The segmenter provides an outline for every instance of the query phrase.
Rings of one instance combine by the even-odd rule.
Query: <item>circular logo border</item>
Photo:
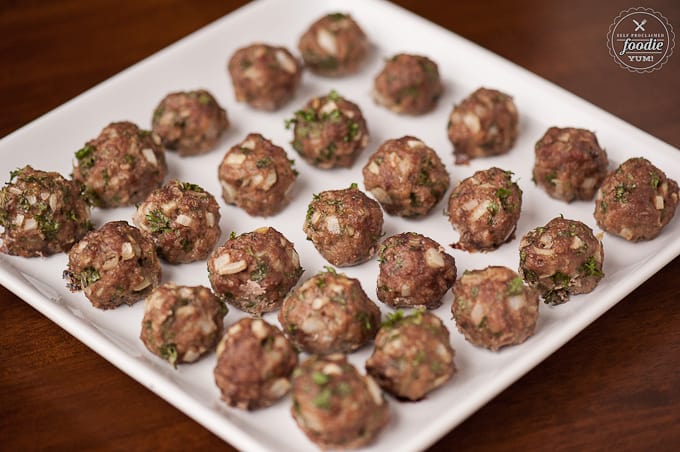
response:
[[[610,26],[607,35],[607,47],[610,55],[620,67],[634,73],[642,74],[646,73],[650,73],[656,70],[660,70],[669,59],[673,52],[675,44],[675,34],[672,26],[666,17],[659,12],[649,8],[637,7],[621,11]],[[612,44],[613,33],[618,24],[626,17],[634,13],[645,13],[655,16],[667,30],[669,39],[669,45],[663,58],[652,66],[648,68],[641,69],[632,67],[627,65],[620,60]]]

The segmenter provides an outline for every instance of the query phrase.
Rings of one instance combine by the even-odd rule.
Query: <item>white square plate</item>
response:
[[[169,176],[199,184],[219,198],[218,165],[227,149],[251,132],[259,132],[285,148],[291,157],[297,157],[289,144],[292,135],[282,124],[311,97],[334,89],[363,108],[372,141],[351,170],[321,171],[296,158],[300,173],[291,204],[279,215],[266,219],[249,217],[242,210],[221,203],[222,242],[232,231],[245,232],[271,224],[295,243],[308,279],[326,264],[303,234],[301,226],[312,194],[323,190],[343,188],[356,181],[362,187],[361,167],[381,142],[408,134],[417,136],[440,153],[455,184],[477,170],[497,166],[514,172],[524,193],[523,208],[515,240],[490,253],[471,254],[449,248],[460,272],[492,265],[518,266],[518,239],[529,230],[560,214],[586,223],[596,231],[592,202],[564,203],[551,199],[532,184],[533,145],[550,125],[582,127],[596,131],[600,143],[606,148],[613,168],[631,156],[645,156],[674,180],[680,180],[680,152],[672,147],[525,70],[456,35],[382,0],[287,1],[263,0],[237,10],[79,96],[0,141],[0,173],[7,178],[10,170],[28,165],[69,175],[73,153],[111,121],[130,120],[149,129],[153,109],[164,95],[172,91],[207,87],[227,109],[232,125],[214,152],[198,157],[180,159],[175,153],[168,153]],[[243,413],[222,403],[213,380],[214,353],[176,370],[147,351],[139,339],[144,303],[105,312],[93,308],[82,294],[70,294],[60,277],[68,258],[64,254],[43,258],[26,259],[1,255],[0,282],[115,365],[233,445],[244,450],[306,451],[316,449],[296,426],[289,413],[289,397],[269,409]],[[446,295],[443,306],[435,311],[448,326],[459,372],[450,382],[418,403],[400,403],[390,397],[392,420],[369,450],[419,450],[428,446],[549,355],[680,253],[680,232],[678,215],[654,241],[635,244],[605,234],[605,277],[593,293],[573,297],[569,303],[555,307],[541,305],[536,334],[525,343],[496,353],[472,346],[458,333],[450,316],[451,294]],[[306,72],[295,98],[277,113],[257,112],[235,101],[226,68],[226,60],[239,47],[258,41],[284,45],[295,51],[298,37],[317,17],[333,11],[349,11],[366,31],[373,46],[370,58],[357,75],[341,79],[325,79]],[[445,129],[452,105],[480,86],[496,88],[513,95],[520,112],[520,135],[514,148],[508,155],[472,161],[469,166],[455,166]],[[421,117],[399,116],[375,105],[370,97],[373,77],[382,67],[383,59],[401,51],[427,55],[438,63],[446,90],[435,111]],[[456,238],[442,212],[443,200],[425,220],[406,220],[385,215],[385,234],[407,231],[424,233],[446,246]],[[176,266],[164,265],[163,281],[209,285],[205,262]],[[365,291],[374,299],[378,263],[373,260],[342,271],[360,279]],[[133,208],[92,211],[96,227],[115,219],[131,219]],[[350,357],[361,370],[370,350],[368,346]],[[244,314],[233,308],[224,321],[229,326]],[[265,319],[276,324],[276,314],[267,314]]]

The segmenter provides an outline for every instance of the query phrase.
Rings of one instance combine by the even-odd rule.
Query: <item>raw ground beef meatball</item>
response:
[[[512,181],[512,172],[493,167],[487,170],[477,171],[470,177],[462,181],[455,187],[450,196],[448,206],[449,221],[460,234],[459,242],[451,244],[452,247],[472,252],[477,251],[490,251],[513,239],[517,223],[519,219],[522,205],[522,192],[518,185]]]
[[[227,312],[226,306],[207,288],[202,286],[179,286],[172,283],[167,283],[154,289],[145,300],[144,313],[140,338],[148,350],[175,366],[180,363],[190,363],[195,361],[215,346],[221,334],[224,316]]]
[[[297,45],[307,68],[319,75],[332,77],[348,75],[356,72],[366,56],[368,48],[368,40],[363,31],[349,14],[335,13],[326,15],[315,21],[301,37]]]
[[[529,286],[538,289],[546,303],[559,304],[568,301],[570,295],[591,292],[605,275],[602,270],[604,255],[602,244],[587,225],[579,221],[556,217],[542,227],[538,227],[528,232],[520,241],[520,259],[519,274]]]
[[[222,133],[229,127],[229,123],[226,112],[217,102],[210,92],[202,89],[194,91],[170,93],[166,96],[154,110],[152,120],[152,131],[161,138],[162,145],[171,150],[176,150],[180,156],[196,155],[204,153],[214,148]]]
[[[294,138],[291,145],[306,162],[319,168],[326,169],[342,167],[348,168],[352,166],[360,152],[365,148],[369,140],[369,136],[366,123],[361,111],[357,105],[341,96],[336,91],[331,91],[328,95],[320,97],[314,97],[306,104],[305,108],[296,112],[294,118],[286,121],[287,128],[294,123]]]
[[[448,123],[448,136],[454,147],[454,153],[457,164],[464,163],[473,158],[485,157],[507,153],[513,146],[518,133],[518,113],[511,96],[493,89],[479,88],[453,108]]]
[[[363,170],[363,178],[366,189],[377,199],[388,214],[406,217],[419,217],[427,215],[442,198],[448,189],[450,182],[448,172],[436,152],[417,138],[410,136],[405,136],[398,139],[391,139],[382,144],[378,149],[369,159]]]
[[[408,307],[423,306],[430,310],[441,306],[443,296],[451,287],[455,281],[457,272],[454,258],[446,253],[441,245],[428,237],[412,232],[406,232],[389,237],[381,245],[379,251],[379,274],[377,280],[377,296],[384,303],[394,307]]]
[[[230,149],[225,155],[218,169],[218,176],[222,189],[222,197],[226,203],[238,206],[244,210],[250,215],[267,217],[280,212],[288,202],[288,195],[297,177],[297,173],[284,150],[259,134],[251,133],[240,143]]]
[[[243,318],[227,329],[217,348],[217,361],[214,370],[215,383],[220,389],[222,398],[228,405],[248,410],[270,406],[290,391],[290,377],[298,362],[297,353],[279,329],[261,319]]]
[[[292,386],[292,415],[300,428],[312,442],[323,449],[343,449],[358,448],[371,443],[390,419],[389,407],[379,387],[371,377],[361,375],[353,365],[342,355],[336,354],[322,357],[313,356],[301,364],[293,373]]]
[[[448,381],[456,371],[454,360],[455,353],[449,342],[449,331],[436,315],[418,310],[407,316],[401,310],[389,315],[375,338],[375,349],[365,364],[367,372],[386,391],[400,398],[414,401],[422,399],[428,393]]]
[[[208,260],[209,281],[218,297],[241,310],[258,316],[264,313],[279,309],[285,296],[296,283],[303,272],[298,255],[292,243],[285,238],[280,232],[271,227],[261,227],[252,232],[237,235],[233,233],[230,239],[214,251]]]
[[[95,308],[111,309],[123,304],[131,305],[147,296],[159,284],[161,277],[161,267],[151,240],[137,228],[124,221],[113,221],[103,225],[100,229],[88,232],[68,253],[68,266],[63,275],[67,282],[67,287],[73,292],[82,291]]]
[[[520,344],[533,334],[538,317],[539,303],[538,291],[524,285],[521,277],[509,268],[497,266],[491,266],[481,270],[466,271],[453,287],[454,297],[451,310],[458,329],[470,343],[496,351],[504,346]]]
[[[290,293],[284,301],[278,316],[279,321],[286,335],[297,348],[308,353],[325,354],[341,352],[346,353],[352,352],[363,346],[375,336],[380,324],[380,311],[374,302],[370,300],[362,288],[358,280],[336,272],[328,266],[327,271],[318,273]]]
[[[130,122],[114,122],[105,127],[97,138],[89,141],[75,155],[77,163],[73,171],[73,179],[85,186],[85,196],[89,203],[98,207],[110,207],[129,206],[141,201],[155,188],[160,187],[167,172],[167,167],[164,152],[160,145],[160,138]]]
[[[583,129],[550,127],[545,134],[535,145],[535,161],[533,169],[533,181],[551,197],[568,202],[575,200],[591,200],[607,173],[608,161],[606,152],[600,147],[594,133]]]
[[[66,179],[58,173],[36,170],[29,166],[10,172],[10,179],[0,190],[0,252],[26,257],[45,256],[68,250],[91,229],[89,205],[80,197],[80,187],[75,183]]]
[[[172,180],[162,187],[153,191],[138,207],[133,217],[135,225],[151,236],[159,256],[172,264],[187,263],[206,259],[214,247],[221,233],[219,207],[214,197],[196,184]]]
[[[375,255],[382,232],[383,220],[382,210],[377,202],[369,198],[357,188],[355,183],[347,189],[325,191],[314,195],[312,202],[309,204],[303,230],[319,252],[327,261],[336,266],[352,266],[366,261]]]
[[[413,115],[419,115],[429,112],[434,109],[443,91],[437,64],[425,56],[402,54],[398,54],[385,61],[385,65],[374,81],[373,97],[375,102],[397,113]]]
[[[679,200],[678,184],[645,158],[631,158],[623,163],[606,177],[597,193],[594,214],[598,226],[607,232],[620,236],[627,240],[636,242],[655,238],[674,216]]]
[[[239,49],[233,54],[228,63],[228,68],[233,84],[236,100],[240,102],[244,102],[257,109],[271,111],[277,110],[293,96],[301,79],[302,67],[295,57],[284,47],[276,47],[261,43],[257,43]]]

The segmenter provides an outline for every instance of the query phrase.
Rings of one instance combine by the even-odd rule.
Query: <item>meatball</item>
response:
[[[375,338],[375,349],[365,364],[367,373],[386,391],[400,398],[411,400],[420,400],[428,393],[448,381],[456,371],[454,360],[454,351],[449,342],[449,331],[436,315],[419,310],[409,315],[404,315],[401,310],[389,315]]]
[[[229,127],[229,123],[226,112],[217,102],[210,92],[202,89],[194,91],[170,93],[164,98],[153,112],[152,125],[153,133],[159,136],[163,145],[168,149],[177,151],[180,156],[198,155],[207,152],[214,148],[223,132]]]
[[[583,129],[550,127],[546,133],[535,145],[535,161],[533,171],[533,181],[551,197],[568,202],[575,200],[591,200],[607,173],[608,160],[606,152],[600,147],[594,133]]]
[[[288,195],[297,177],[297,173],[293,168],[292,163],[284,150],[259,134],[251,133],[240,143],[229,150],[225,155],[219,167],[218,175],[222,190],[222,197],[226,203],[238,206],[252,216],[271,216],[282,210],[288,202]]]
[[[151,236],[159,256],[172,264],[187,263],[206,259],[214,247],[221,233],[219,207],[214,197],[197,185],[176,180],[172,180],[161,188],[154,190],[138,207],[133,217],[135,225]]]
[[[175,366],[180,363],[189,363],[195,361],[215,346],[223,328],[223,318],[227,311],[226,307],[208,288],[201,286],[179,286],[172,283],[167,283],[154,289],[145,300],[141,334],[140,337],[147,349]]]
[[[380,324],[380,311],[374,302],[370,300],[362,288],[358,280],[336,272],[328,266],[327,271],[318,273],[290,293],[284,301],[277,317],[286,335],[297,348],[308,353],[325,354],[340,352],[347,353],[355,351],[367,343],[375,336]]]
[[[453,287],[454,297],[451,310],[458,329],[470,343],[496,351],[504,346],[520,344],[533,334],[538,317],[539,298],[538,291],[524,285],[521,277],[509,268],[497,266],[490,266],[481,270],[466,271]]]
[[[470,177],[460,182],[452,192],[449,199],[448,208],[449,221],[460,234],[459,242],[452,244],[452,247],[472,252],[477,251],[490,251],[513,239],[516,226],[520,216],[522,201],[522,192],[516,183],[512,181],[512,172],[493,167],[487,170],[477,171]]]
[[[464,163],[473,158],[485,157],[507,153],[513,146],[518,133],[518,113],[511,96],[493,89],[479,88],[452,109],[448,125],[448,136],[454,147],[454,152],[457,164]]]
[[[374,81],[373,97],[375,102],[397,113],[413,115],[419,115],[429,112],[434,109],[443,91],[437,64],[425,56],[398,54],[386,61],[385,65]]]
[[[68,250],[91,229],[89,205],[80,197],[80,187],[75,183],[66,179],[58,173],[36,170],[29,166],[10,172],[10,180],[0,190],[0,252],[26,257],[44,256]]]
[[[528,285],[539,290],[546,303],[557,304],[566,302],[571,294],[579,294],[591,292],[597,285],[604,275],[602,270],[604,255],[602,244],[588,226],[579,221],[556,217],[542,227],[538,227],[528,232],[520,241],[520,260],[519,273]]]
[[[594,214],[598,226],[607,232],[617,235],[634,242],[654,239],[674,216],[679,200],[678,184],[645,158],[631,158],[623,163],[614,171],[607,175],[596,195],[596,204]]]
[[[221,392],[222,398],[228,405],[248,410],[270,406],[286,394],[291,388],[290,377],[298,362],[297,353],[278,328],[269,324],[261,319],[243,318],[229,328],[217,347],[217,361],[214,371],[215,381]]]
[[[276,111],[292,97],[301,79],[302,67],[293,55],[284,47],[276,47],[261,43],[257,43],[239,49],[233,54],[228,63],[228,68],[233,84],[236,100],[240,102],[244,102],[257,109],[269,111]]]
[[[310,440],[323,449],[341,449],[358,448],[372,442],[390,418],[389,407],[379,387],[371,377],[361,375],[353,365],[342,355],[336,354],[323,357],[313,356],[301,364],[293,373],[292,386],[292,415],[300,428]]]
[[[369,159],[363,170],[363,178],[365,187],[377,199],[388,214],[406,217],[421,217],[427,215],[442,198],[448,189],[450,181],[448,173],[436,152],[417,138],[410,136],[405,136],[398,139],[391,139],[382,144],[378,149]]]
[[[287,128],[294,123],[294,138],[291,144],[301,157],[310,164],[323,169],[343,167],[348,168],[352,166],[360,152],[365,148],[369,140],[366,122],[359,107],[354,103],[345,99],[335,91],[331,91],[328,95],[311,99],[302,110],[297,111],[294,118],[286,121]]]
[[[230,239],[212,253],[207,263],[210,281],[213,289],[220,298],[241,310],[256,315],[275,310],[280,307],[285,296],[296,283],[303,272],[298,255],[292,244],[278,231],[271,227],[263,227],[251,232],[238,235],[233,233]]]
[[[366,56],[368,49],[368,41],[363,31],[349,14],[333,13],[324,16],[313,23],[301,37],[297,45],[307,68],[319,75],[332,77],[348,75],[356,72]]]
[[[336,266],[352,266],[366,261],[375,255],[382,232],[383,220],[382,210],[377,202],[369,198],[357,188],[356,184],[352,184],[348,189],[325,191],[314,195],[312,202],[309,204],[303,230],[319,252],[327,261]]]
[[[137,228],[124,221],[113,221],[103,225],[100,229],[88,232],[80,241],[71,248],[68,254],[68,266],[62,275],[67,282],[67,287],[73,292],[82,291],[94,307],[105,310],[115,308],[124,303],[130,305],[145,297],[158,285],[161,278],[161,267],[151,240]]]
[[[446,253],[442,247],[435,241],[418,233],[406,232],[389,237],[381,245],[379,251],[379,274],[377,280],[377,296],[384,303],[394,307],[406,307],[423,306],[429,309],[434,309],[441,305],[443,296],[451,287],[455,281],[457,272],[454,258]]]
[[[128,206],[140,202],[155,188],[160,187],[167,172],[167,167],[164,152],[160,145],[160,138],[130,122],[114,122],[105,127],[97,138],[87,142],[84,147],[75,153],[77,163],[73,171],[73,179],[85,186],[85,196],[90,204],[100,207],[111,207]]]

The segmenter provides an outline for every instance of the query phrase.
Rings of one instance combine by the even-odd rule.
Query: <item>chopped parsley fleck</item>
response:
[[[336,101],[343,98],[340,96],[335,90],[331,90],[327,96],[330,100]]]
[[[653,172],[650,172],[650,182],[651,186],[655,189],[657,188],[660,182],[660,179],[659,175]]]
[[[324,268],[327,273],[330,273],[336,275],[337,273],[336,269],[331,266],[326,265]]]
[[[191,191],[201,193],[205,192],[204,191],[200,186],[192,183],[185,182],[181,182],[179,185],[181,190],[184,191]]]
[[[175,367],[177,362],[178,356],[176,345],[171,343],[166,343],[161,346],[159,351],[162,358],[166,360]]]
[[[331,392],[330,388],[326,387],[321,390],[317,396],[311,402],[318,408],[325,409],[329,409],[330,407]]]
[[[230,234],[229,239],[235,239],[237,237],[237,233],[235,231],[231,231]]]
[[[564,288],[568,287],[570,282],[570,277],[566,274],[559,271],[556,271],[552,276],[553,281],[557,287],[558,286]]]
[[[636,184],[625,184],[621,183],[615,187],[614,199],[619,202],[625,203],[628,202],[627,195],[632,192],[632,190],[636,188]]]
[[[269,157],[265,157],[260,159],[256,162],[256,166],[259,170],[260,169],[267,167],[271,165],[272,161]]]
[[[487,205],[487,210],[491,215],[492,217],[496,215],[498,213],[499,209],[498,203],[492,202]]]
[[[356,317],[357,319],[365,330],[370,331],[372,328],[372,324],[370,316],[365,312],[361,311],[360,311],[356,313]]]
[[[208,93],[204,92],[200,92],[198,96],[198,100],[199,104],[203,105],[207,105],[211,103],[211,97]]]
[[[269,266],[267,262],[263,260],[258,259],[256,268],[250,274],[250,279],[256,282],[260,282],[266,277],[269,270]]]
[[[350,184],[349,188],[352,189],[358,189],[358,184],[354,182]]]
[[[101,278],[99,272],[93,267],[86,267],[77,275],[78,281],[81,289],[89,286],[97,281]]]
[[[311,376],[312,380],[318,385],[324,385],[329,382],[329,376],[321,372],[317,371],[316,371],[311,374]]]
[[[95,148],[89,144],[86,145],[75,153],[75,156],[78,161],[79,167],[86,168],[91,168],[94,164],[95,160],[94,153]]]
[[[580,270],[581,272],[588,276],[596,276],[600,277],[605,276],[601,270],[598,266],[594,256],[591,256],[581,265]]]
[[[10,172],[10,178],[9,183],[13,182],[14,179],[20,174],[21,170],[22,169],[16,169],[11,171]]]
[[[517,295],[521,295],[523,292],[523,281],[519,276],[514,278],[508,282],[508,294],[511,296]]]
[[[146,219],[149,227],[152,233],[163,233],[171,230],[170,223],[170,219],[166,216],[163,213],[160,209],[154,209],[146,214]]]
[[[555,184],[554,180],[557,178],[557,174],[555,172],[551,172],[544,177],[545,182],[549,184]]]
[[[508,188],[500,187],[496,192],[496,196],[500,199],[501,203],[502,206],[504,210],[508,210],[512,207],[508,202],[508,197],[512,194],[511,190],[507,189]]]
[[[347,16],[343,13],[333,13],[327,15],[327,18],[333,21],[339,21],[346,18]]]
[[[360,131],[360,129],[359,124],[351,120],[348,124],[348,131],[346,135],[345,135],[343,139],[345,142],[349,142],[354,140],[358,135]]]

